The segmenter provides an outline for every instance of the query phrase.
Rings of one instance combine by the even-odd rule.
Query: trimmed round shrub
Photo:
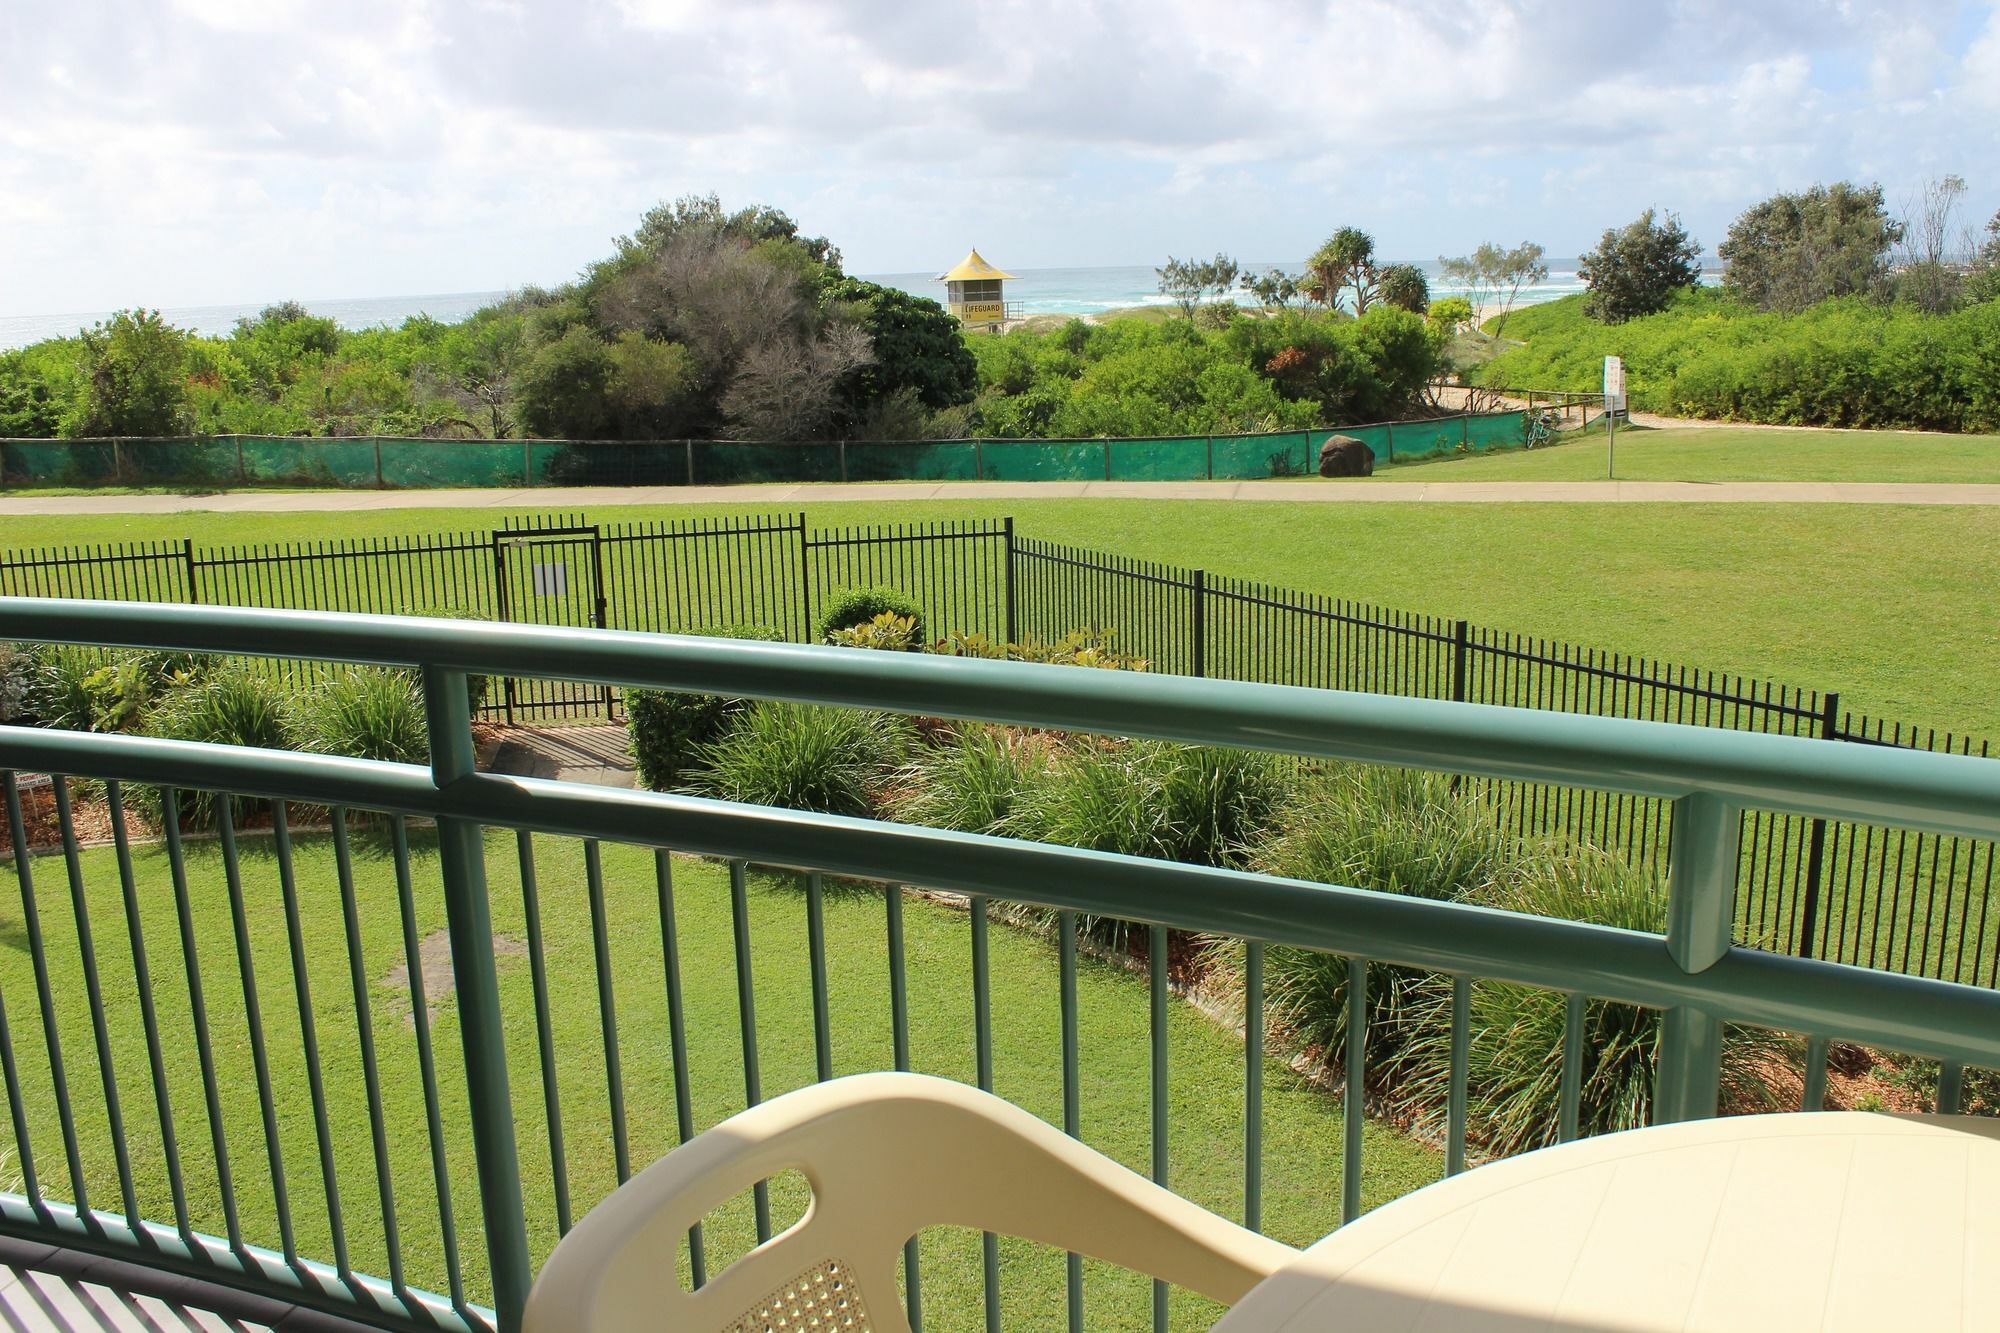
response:
[[[420,688],[408,672],[364,666],[343,672],[301,696],[295,720],[302,748],[328,754],[405,763],[426,763],[429,759],[427,728]]]
[[[1468,1086],[1469,1134],[1492,1153],[1511,1153],[1552,1144],[1558,1137],[1566,997],[1564,993],[1498,982],[1475,981],[1471,987]],[[1593,848],[1548,846],[1521,862],[1519,872],[1495,884],[1486,896],[1491,905],[1520,913],[1650,932],[1665,930],[1667,891],[1655,872]],[[1593,999],[1586,1004],[1579,1125],[1584,1135],[1635,1127],[1650,1122],[1662,1018],[1658,1011]],[[1409,1038],[1392,1063],[1396,1102],[1420,1124],[1443,1126],[1449,1089],[1450,989],[1439,981],[1408,1028]],[[1734,1106],[1773,1109],[1770,1074],[1799,1060],[1794,1041],[1763,1029],[1732,1028],[1725,1039],[1722,1070],[1723,1100]]]
[[[818,627],[820,642],[831,642],[835,632],[867,624],[885,613],[911,620],[914,624],[912,638],[913,650],[920,650],[927,642],[923,609],[917,602],[893,588],[879,586],[838,590],[831,596],[825,606]]]
[[[704,767],[709,750],[726,735],[731,725],[749,706],[748,701],[732,697],[648,689],[629,689],[623,695],[631,750],[641,784],[653,790],[672,790],[688,784]],[[782,633],[762,626],[740,624],[711,627],[700,631],[700,636],[771,642],[784,642]]]
[[[774,701],[755,704],[741,715],[722,740],[708,752],[706,768],[696,781],[701,791],[723,799],[773,807],[855,816],[872,814],[876,788],[909,751],[915,730],[899,715]]]

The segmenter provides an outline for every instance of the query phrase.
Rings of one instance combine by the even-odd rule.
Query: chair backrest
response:
[[[866,1074],[815,1085],[753,1108],[700,1135],[635,1176],[584,1218],[552,1253],[530,1295],[527,1333],[591,1333],[668,1328],[693,1333],[851,1328],[907,1333],[897,1275],[903,1243],[928,1226],[962,1226],[1012,1235],[1084,1253],[1232,1302],[1297,1252],[1232,1224],[1160,1188],[1002,1100],[961,1084],[914,1074]],[[804,1174],[813,1198],[801,1220],[690,1292],[679,1270],[678,1247],[690,1228],[720,1205],[790,1168]]]

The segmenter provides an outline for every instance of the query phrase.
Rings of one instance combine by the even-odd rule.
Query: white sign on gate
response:
[[[567,591],[566,565],[559,563],[537,563],[532,566],[533,586],[536,596],[557,597],[565,595]]]
[[[1603,392],[1605,400],[1605,410],[1609,412],[1624,412],[1626,394],[1625,371],[1619,356],[1606,356],[1604,360],[1603,379]]]

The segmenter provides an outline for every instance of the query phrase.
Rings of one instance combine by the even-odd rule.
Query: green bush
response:
[[[37,709],[37,680],[40,670],[42,648],[38,645],[0,643],[0,725],[35,725],[42,721]]]
[[[1018,798],[1046,757],[1029,745],[1026,737],[998,727],[967,723],[947,743],[923,751],[918,758],[897,773],[889,809],[892,817],[902,822],[962,832],[992,833],[1004,827]]]
[[[1075,630],[1060,640],[1047,641],[1029,637],[1016,644],[991,639],[982,633],[955,631],[936,646],[936,652],[945,655],[1141,671],[1149,669],[1150,660],[1121,652],[1111,646],[1116,631],[1108,629]]]
[[[640,783],[653,790],[672,790],[683,786],[701,771],[709,752],[727,733],[732,723],[749,708],[748,701],[732,697],[646,689],[630,689],[623,693],[631,749]],[[738,624],[710,627],[699,631],[699,636],[770,642],[784,642],[782,633],[758,625]]]
[[[1277,876],[1447,901],[1480,898],[1507,869],[1510,859],[1507,840],[1487,806],[1454,790],[1448,778],[1437,774],[1372,766],[1342,766],[1308,779],[1288,802],[1272,833],[1253,856],[1254,869]],[[1267,1012],[1272,1023],[1293,1042],[1337,1063],[1347,1020],[1348,968],[1345,957],[1276,945],[1266,953]],[[1434,978],[1408,969],[1371,961],[1367,976],[1367,1014],[1371,1052],[1382,1053],[1399,1047],[1438,986]],[[1216,962],[1228,966],[1241,949],[1226,945]]]
[[[108,732],[136,730],[142,724],[156,681],[142,655],[74,644],[52,644],[31,651],[22,698],[23,712],[51,728]]]
[[[1784,424],[1980,431],[2000,430],[2000,303],[1987,302],[1935,317],[1905,305],[1884,305],[1853,297],[1825,301],[1794,314],[1760,312],[1712,288],[1685,291],[1663,312],[1608,326],[1586,317],[1580,296],[1522,310],[1509,321],[1508,336],[1526,340],[1483,365],[1474,376],[1481,383],[1502,387],[1527,384],[1587,392],[1600,388],[1603,356],[1614,353],[1624,359],[1634,408],[1673,415]]]
[[[773,701],[760,703],[746,710],[708,754],[706,768],[696,779],[702,792],[723,799],[773,807],[865,817],[873,812],[876,789],[910,749],[914,727],[903,717],[889,714]]]
[[[926,642],[923,610],[917,602],[892,588],[880,586],[839,590],[830,597],[822,613],[818,627],[821,642],[832,642],[836,632],[867,624],[885,613],[913,621],[912,650],[920,649]]]
[[[149,715],[147,730],[153,735],[169,739],[276,750],[300,749],[293,719],[294,704],[280,681],[250,664],[231,661],[205,677],[168,691]],[[184,790],[179,806],[184,825],[191,828],[211,827],[217,817],[213,793]],[[157,788],[145,787],[135,792],[135,806],[155,817],[159,814]],[[239,809],[261,808],[265,803],[234,798]]]
[[[1561,1054],[1566,1023],[1566,998],[1561,992],[1481,980],[1470,988],[1469,1135],[1491,1152],[1511,1153],[1556,1142],[1560,1115]],[[1484,896],[1491,904],[1520,913],[1653,932],[1666,927],[1666,891],[1654,872],[1595,849],[1549,846],[1521,862],[1519,872],[1494,885]],[[1586,1008],[1579,1124],[1585,1134],[1635,1127],[1649,1122],[1657,1072],[1661,1017],[1659,1012],[1592,999]],[[1391,1061],[1396,1102],[1417,1122],[1441,1127],[1447,1104],[1450,1057],[1450,991],[1439,981],[1424,997],[1405,1029],[1408,1040]],[[1724,1042],[1723,1099],[1729,1105],[1769,1110],[1776,1103],[1767,1081],[1772,1073],[1798,1057],[1789,1040],[1763,1030],[1733,1029]]]
[[[1000,828],[1008,834],[1061,845],[1210,866],[1236,865],[1246,860],[1249,845],[1275,811],[1283,790],[1283,762],[1265,753],[1145,740],[1109,741],[1086,739],[1073,742],[1045,767],[1026,770],[1030,778]]]
[[[420,687],[407,672],[364,666],[342,672],[301,696],[294,719],[302,748],[322,753],[404,763],[427,763],[429,759],[427,727]]]

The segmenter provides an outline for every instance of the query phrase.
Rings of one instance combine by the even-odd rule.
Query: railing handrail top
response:
[[[1853,746],[1796,737],[1628,719],[1244,682],[817,646],[447,619],[90,600],[0,597],[0,620],[9,638],[438,669],[459,673],[527,675],[698,693],[767,698],[1275,751],[1515,780],[1542,781],[1672,799],[1700,791],[1744,807],[1988,839],[2000,838],[2000,765],[1983,757]]]

